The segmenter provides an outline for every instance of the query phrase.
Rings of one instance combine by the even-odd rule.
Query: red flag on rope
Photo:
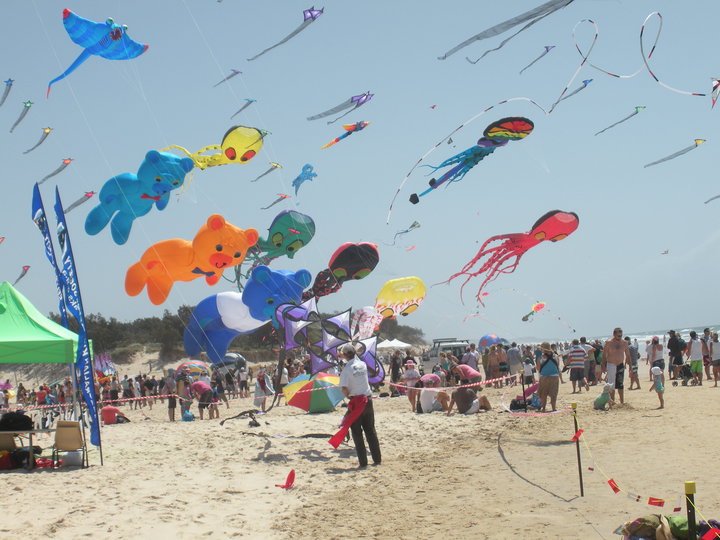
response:
[[[716,538],[720,538],[720,529],[714,527],[707,531],[701,538],[701,540],[712,540]]]
[[[584,431],[583,429],[579,429],[572,438],[572,442],[577,442]]]
[[[659,498],[649,497],[648,502],[649,505],[657,506],[659,507],[663,507],[665,503],[665,500]]]
[[[614,492],[616,494],[620,492],[621,491],[618,485],[614,479],[609,479],[608,482],[609,485]]]

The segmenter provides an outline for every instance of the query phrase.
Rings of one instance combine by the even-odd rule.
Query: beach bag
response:
[[[520,399],[513,399],[510,404],[510,407],[509,407],[511,411],[525,410],[525,404],[524,400]]]
[[[12,431],[16,430],[21,431],[33,430],[33,422],[31,418],[26,415],[21,411],[12,411],[4,414],[0,420],[0,431]]]
[[[187,410],[182,413],[182,421],[186,422],[190,422],[194,421],[195,417],[193,413],[191,411]]]

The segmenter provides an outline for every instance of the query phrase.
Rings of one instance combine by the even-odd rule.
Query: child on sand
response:
[[[663,399],[664,388],[662,380],[662,369],[656,366],[650,369],[653,376],[653,384],[650,389],[650,391],[655,390],[657,393],[659,399],[660,405],[659,409],[664,409],[664,397]]]
[[[602,393],[595,399],[594,404],[594,408],[597,410],[608,410],[614,405],[614,401],[611,399],[610,392],[614,389],[614,385],[608,383],[604,385]]]

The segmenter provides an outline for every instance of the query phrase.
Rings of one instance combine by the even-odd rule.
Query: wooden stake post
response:
[[[581,497],[584,497],[584,488],[582,472],[582,468],[579,436],[576,441],[576,448],[578,468],[580,489],[580,493]],[[579,428],[576,415],[577,403],[573,402],[571,403],[574,425],[574,434],[578,432]]]
[[[694,481],[686,481],[684,484],[685,488],[686,506],[688,522],[688,530],[689,534],[688,536],[689,540],[697,540],[697,526],[694,502],[694,495],[696,492],[696,486]]]

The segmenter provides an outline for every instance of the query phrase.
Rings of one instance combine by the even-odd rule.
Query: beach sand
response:
[[[353,447],[345,444],[335,451],[323,438],[294,438],[306,434],[333,434],[343,412],[309,415],[290,406],[277,406],[260,420],[261,427],[249,428],[247,419],[230,420],[220,427],[218,420],[168,423],[166,404],[126,412],[133,423],[102,428],[104,465],[100,467],[98,451],[91,450],[89,469],[63,468],[54,471],[4,472],[0,537],[48,538],[195,538],[199,537],[304,538],[613,538],[612,531],[624,521],[657,511],[671,514],[674,506],[680,506],[684,480],[697,480],[697,506],[706,518],[720,517],[720,480],[715,472],[719,387],[667,387],[665,410],[656,410],[658,399],[643,377],[644,390],[627,392],[626,404],[606,413],[591,409],[599,388],[573,396],[568,382],[561,386],[559,408],[578,401],[578,417],[593,455],[582,446],[585,497],[580,497],[572,415],[567,413],[523,418],[500,412],[500,390],[485,389],[496,410],[473,416],[411,413],[406,397],[375,400],[377,429],[383,453],[382,466],[359,470]],[[221,419],[252,407],[248,398],[220,408]],[[625,493],[613,494],[601,469],[623,489],[644,497],[643,503],[630,500]],[[647,497],[676,498],[662,509],[646,505]],[[292,468],[296,471],[295,487],[288,491],[278,488]],[[44,437],[39,444],[49,448],[52,439]],[[510,388],[507,403],[517,392]]]

